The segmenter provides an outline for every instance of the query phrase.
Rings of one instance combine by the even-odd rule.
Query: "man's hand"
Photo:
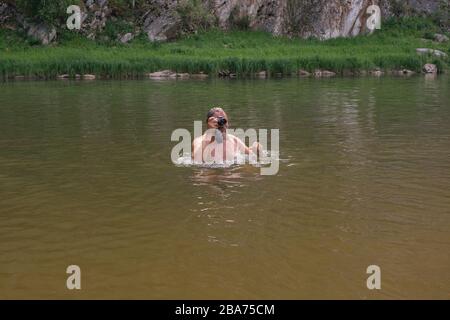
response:
[[[257,155],[258,158],[262,155],[263,151],[263,147],[260,143],[255,141],[251,147],[252,152]]]
[[[208,120],[208,126],[211,128],[218,128],[218,121],[216,117],[210,117]]]

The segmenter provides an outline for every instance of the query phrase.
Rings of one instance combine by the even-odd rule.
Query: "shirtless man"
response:
[[[257,142],[254,143],[251,148],[248,148],[242,140],[231,134],[227,133],[227,129],[229,125],[228,117],[222,108],[215,107],[209,110],[206,117],[207,129],[214,129],[212,130],[207,130],[202,136],[195,138],[192,144],[192,156],[195,162],[228,161],[234,161],[238,154],[259,155],[262,151],[262,146]],[[220,153],[216,156],[216,151]]]

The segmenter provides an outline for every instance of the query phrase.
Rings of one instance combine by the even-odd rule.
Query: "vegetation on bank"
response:
[[[0,76],[6,78],[20,75],[52,78],[62,74],[95,74],[102,77],[139,77],[151,72],[168,69],[181,73],[204,73],[216,75],[223,71],[243,76],[248,76],[265,70],[269,75],[278,74],[286,75],[296,73],[301,69],[311,72],[317,69],[325,69],[341,74],[348,72],[358,73],[363,70],[393,70],[408,69],[419,73],[425,63],[435,63],[441,72],[450,66],[449,59],[442,59],[429,55],[417,55],[416,48],[427,48],[438,49],[450,55],[450,43],[438,43],[430,40],[435,32],[439,32],[439,28],[432,20],[421,18],[404,18],[384,22],[381,29],[370,35],[363,35],[352,38],[341,38],[322,41],[315,39],[304,39],[281,37],[275,37],[267,33],[237,30],[228,32],[213,29],[184,37],[177,41],[165,43],[150,43],[143,34],[127,44],[119,44],[115,41],[91,41],[67,30],[59,36],[58,43],[48,46],[41,46],[16,31],[0,30]],[[109,28],[108,32],[114,33],[114,28]]]

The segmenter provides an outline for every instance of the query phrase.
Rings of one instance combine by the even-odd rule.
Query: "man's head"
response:
[[[228,127],[228,117],[224,110],[222,108],[218,107],[214,107],[208,111],[206,118],[206,120],[208,128],[212,128],[223,127],[225,128]],[[222,126],[218,125],[218,120],[220,123],[220,119],[222,119],[226,120],[224,125]],[[214,121],[210,121],[211,117],[216,119]]]

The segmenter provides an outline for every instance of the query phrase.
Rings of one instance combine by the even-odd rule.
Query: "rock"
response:
[[[326,39],[338,37],[346,37],[371,32],[367,28],[367,20],[369,16],[366,11],[371,4],[378,4],[382,8],[382,17],[392,15],[391,0],[265,0],[203,0],[198,2],[205,7],[206,11],[214,15],[220,28],[229,29],[233,27],[237,19],[246,19],[249,29],[269,32],[275,35],[296,35],[304,37],[315,37],[321,39]],[[170,40],[178,36],[180,31],[180,18],[177,12],[177,4],[182,1],[173,0],[151,0],[158,9],[149,9],[141,19],[144,23],[142,28],[148,35],[149,41],[161,41]],[[408,1],[408,5],[421,12],[428,12],[428,10],[437,10],[435,4],[438,0],[430,0],[434,5],[422,4],[420,0]]]
[[[263,71],[256,73],[256,76],[260,78],[265,78],[267,77],[267,73],[266,71]]]
[[[438,12],[441,0],[415,0],[401,1],[401,6],[408,10],[399,10],[399,5],[394,5],[394,0],[200,0],[196,2],[204,6],[205,12],[216,18],[218,26],[223,29],[229,29],[236,26],[236,21],[244,20],[247,27],[253,30],[261,30],[277,35],[297,35],[303,37],[314,37],[320,39],[326,39],[338,37],[348,37],[370,32],[367,28],[367,19],[371,16],[365,11],[372,4],[381,6],[381,12],[383,19],[395,15],[406,16],[412,12],[428,15]],[[133,12],[134,15],[141,14],[133,19],[138,24],[132,26],[144,31],[150,41],[162,41],[171,40],[177,37],[183,29],[181,25],[184,20],[178,11],[180,3],[189,0],[151,0],[139,2]],[[119,14],[112,15],[108,0],[85,0],[80,2],[82,10],[82,27],[80,33],[93,39],[102,32],[108,20],[115,21],[128,21]],[[0,25],[9,25],[11,20],[15,21],[17,25],[23,26],[26,22],[22,15],[16,10],[15,1],[0,1]],[[194,12],[186,13],[187,18],[195,19],[193,25],[202,23],[196,20],[203,19],[194,7]],[[437,41],[448,41],[448,37],[441,35],[436,37]],[[52,37],[44,37],[45,42]],[[53,35],[52,29],[48,34]],[[199,30],[190,30],[194,32]]]
[[[221,70],[219,71],[218,72],[218,76],[221,77],[229,77],[232,73],[228,70]]]
[[[190,78],[190,74],[188,73],[177,73],[176,76],[178,79],[186,79]]]
[[[425,64],[423,68],[423,71],[428,74],[436,74],[438,71],[437,66],[435,64],[431,64],[427,63],[429,64]]]
[[[173,71],[169,70],[161,70],[163,71],[159,71],[151,73],[146,74],[147,77],[156,79],[160,78],[167,79],[167,78],[172,79],[187,79],[194,76],[188,73],[177,73]]]
[[[331,77],[336,75],[337,74],[331,71],[326,70],[322,70],[316,69],[314,72],[314,76],[317,77]]]
[[[381,70],[375,69],[377,70],[371,70],[369,73],[374,76],[379,77],[383,75],[383,72]]]
[[[61,75],[57,75],[57,79],[61,80],[64,79],[68,79],[69,77],[69,75],[67,74],[63,74]]]
[[[15,8],[7,3],[0,3],[0,26],[6,26],[7,24],[7,22],[12,22],[17,14]]]
[[[325,70],[322,71],[322,76],[327,77],[331,77],[336,75],[336,73],[331,71]]]
[[[428,48],[417,48],[416,51],[419,54],[431,54],[437,57],[441,57],[445,58],[448,56],[445,52],[438,50],[436,50]]]
[[[143,25],[143,29],[147,34],[150,41],[154,42],[165,41],[174,39],[178,36],[181,29],[180,24],[181,19],[176,10],[178,5],[178,0],[154,0],[155,4],[158,8],[158,10],[150,10],[144,14],[145,15],[141,18],[144,22]]]
[[[153,78],[166,78],[176,76],[176,73],[170,70],[161,70],[163,71],[159,71],[147,74],[148,77]]]
[[[46,45],[47,45],[56,39],[56,29],[43,23],[38,23],[40,24],[30,24],[27,33],[27,35],[41,42],[41,44]]]
[[[121,37],[120,37],[119,41],[124,44],[127,43],[133,39],[134,37],[132,33],[126,33],[126,34]]]
[[[95,80],[96,78],[96,76],[92,74],[84,74],[83,77],[84,80]]]
[[[434,40],[441,43],[448,42],[449,40],[449,39],[446,35],[440,34],[434,34]]]
[[[311,75],[308,71],[301,69],[299,70],[298,71],[298,75],[300,76],[307,77]]]
[[[201,73],[197,73],[199,74],[191,74],[190,77],[192,79],[205,79],[209,77],[209,75],[207,74]]]
[[[404,76],[409,76],[415,74],[415,72],[407,69],[402,69],[400,70],[394,70],[391,72],[395,75]]]
[[[158,19],[147,25],[144,30],[147,32],[148,38],[151,42],[159,42],[164,41],[171,40],[175,39],[178,35],[178,26],[177,21],[171,18],[166,19],[168,20],[162,19]]]

